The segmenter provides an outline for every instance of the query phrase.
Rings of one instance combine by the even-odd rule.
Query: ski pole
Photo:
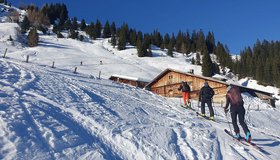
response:
[[[180,107],[182,105],[181,101],[181,97],[179,97],[180,101]]]
[[[229,120],[228,119],[227,113],[225,113],[227,120],[230,130],[230,133],[233,135],[232,131]]]
[[[212,101],[212,106],[214,109],[214,114],[215,116],[217,112],[216,111],[214,104],[213,98],[211,99]]]

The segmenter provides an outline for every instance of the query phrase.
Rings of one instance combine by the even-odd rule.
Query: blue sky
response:
[[[17,7],[22,2],[26,4],[34,3],[41,7],[45,3],[65,3],[68,8],[70,17],[76,16],[80,21],[83,17],[88,22],[98,19],[104,24],[106,20],[113,21],[119,26],[124,22],[128,23],[130,27],[141,31],[150,33],[156,29],[163,33],[177,33],[179,30],[184,31],[190,31],[202,29],[206,33],[213,30],[216,40],[228,45],[228,47],[232,53],[238,53],[247,46],[251,46],[255,43],[257,39],[280,40],[280,1],[274,0],[236,0],[232,1],[226,0],[155,0],[75,0],[7,0]]]

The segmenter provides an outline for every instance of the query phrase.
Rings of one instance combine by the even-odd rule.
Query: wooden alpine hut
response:
[[[154,93],[167,97],[182,97],[182,93],[178,89],[182,81],[186,81],[189,85],[191,89],[191,98],[194,99],[198,99],[199,97],[199,92],[200,90],[203,86],[206,81],[207,81],[210,87],[212,87],[215,93],[214,98],[213,96],[213,101],[217,103],[221,103],[225,102],[227,87],[232,84],[230,84],[224,81],[212,78],[202,76],[193,74],[194,73],[180,71],[178,70],[167,68],[156,77],[148,84],[145,87],[146,89],[151,91]],[[260,98],[264,97],[267,99],[273,99],[271,93],[263,92],[265,91],[260,91],[237,85],[241,88],[241,92],[248,92],[252,95]]]

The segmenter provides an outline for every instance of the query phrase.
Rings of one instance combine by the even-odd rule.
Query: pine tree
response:
[[[182,46],[184,42],[184,36],[182,32],[180,31],[179,31],[176,38],[176,42],[175,47],[177,52],[182,52],[180,53],[184,52],[180,49],[182,49]]]
[[[186,52],[184,53],[189,54],[191,51],[191,41],[189,32],[187,32],[186,35],[185,42]]]
[[[198,36],[195,30],[193,30],[191,38],[191,43],[190,52],[196,52],[197,50],[197,42]]]
[[[147,51],[149,48],[151,44],[151,36],[148,34],[144,34],[144,37],[142,43],[144,46],[143,45],[144,49],[143,47],[145,54],[145,56],[150,56],[148,55],[147,55]]]
[[[62,27],[63,26],[65,22],[68,18],[68,12],[67,8],[65,4],[61,4],[61,7],[59,8],[61,8],[59,16],[59,23]]]
[[[126,40],[127,42],[126,37],[126,32],[125,28],[122,28],[120,31],[118,41],[118,50],[122,50],[126,49]]]
[[[264,72],[263,79],[265,83],[265,84],[269,85],[273,85],[272,74],[272,62],[271,64],[272,60],[268,58],[267,57],[266,62],[264,68]]]
[[[187,51],[186,44],[183,42],[181,46],[180,52],[181,51],[184,55],[186,53],[187,56]]]
[[[29,33],[28,36],[28,46],[30,47],[34,47],[38,45],[39,37],[37,31],[37,29],[36,28],[32,28]]]
[[[172,57],[173,57],[173,45],[172,41],[170,41],[168,46],[168,50],[167,54]]]
[[[104,26],[103,33],[103,37],[106,38],[107,38],[111,37],[111,32],[110,25],[108,21],[107,20]]]
[[[170,42],[170,38],[169,34],[166,33],[164,37],[163,43],[164,47],[164,48],[168,48],[169,42]]]
[[[172,46],[172,50],[173,52],[173,47],[174,47],[176,43],[176,39],[174,35],[173,33],[170,39],[170,42]]]
[[[212,32],[208,32],[206,39],[206,43],[207,47],[209,53],[213,53],[215,49],[215,42],[214,33]]]
[[[155,30],[152,35],[152,44],[153,44],[158,47],[162,47],[161,46],[163,42],[163,39],[159,31]]]
[[[208,77],[210,77],[214,75],[213,68],[213,64],[211,59],[209,53],[205,52],[202,59],[202,75]]]
[[[69,37],[73,39],[77,39],[78,37],[78,32],[77,32],[73,29],[71,28],[69,31]]]
[[[115,34],[113,35],[112,35],[111,39],[111,43],[114,49],[117,43],[116,36]]]
[[[144,37],[143,42],[142,46],[143,44],[143,50],[146,57],[152,57],[151,46],[152,38],[149,34],[145,34]]]
[[[90,38],[95,40],[97,37],[98,39],[97,34],[96,28],[93,22],[91,22],[90,25],[87,26],[85,30],[87,34],[88,34]]]
[[[131,45],[136,46],[137,42],[137,34],[135,28],[133,31],[131,28],[130,32],[129,36],[130,34],[130,40],[129,41]]]
[[[116,32],[116,27],[115,22],[112,22],[111,27],[110,25],[111,34],[114,35],[118,32]]]
[[[201,58],[199,53],[196,53],[196,62],[194,62],[198,65],[201,65]]]
[[[96,34],[97,38],[101,38],[102,26],[101,22],[97,19],[95,25]]]
[[[85,31],[86,27],[86,24],[85,19],[82,19],[80,26],[80,29],[83,31]]]
[[[197,33],[197,37],[196,46],[197,48],[195,49],[199,52],[204,53],[203,51],[204,51],[206,44],[205,38],[204,34],[202,30],[201,30]]]
[[[145,55],[143,47],[142,41],[139,37],[137,40],[137,45],[136,45],[138,57],[144,57]]]
[[[73,30],[77,30],[78,28],[77,16],[76,18],[75,16],[72,20],[71,29]]]
[[[23,33],[27,33],[26,32],[29,28],[30,27],[30,23],[27,17],[28,16],[25,16],[20,26],[21,26],[21,30]]]
[[[72,24],[71,25],[71,20],[69,19],[68,18],[64,24],[64,29],[69,30],[70,29]]]

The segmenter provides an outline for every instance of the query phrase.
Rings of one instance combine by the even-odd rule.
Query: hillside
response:
[[[246,117],[255,142],[266,150],[271,155],[266,155],[248,147],[240,145],[223,133],[223,128],[228,128],[227,120],[219,106],[215,104],[217,123],[206,121],[198,117],[194,113],[178,107],[179,99],[169,99],[157,96],[147,91],[133,87],[122,85],[106,80],[102,80],[71,72],[33,64],[28,64],[15,60],[1,60],[1,76],[0,80],[1,90],[0,94],[1,118],[1,158],[8,159],[66,159],[70,158],[93,159],[243,159],[265,159],[269,158],[277,159],[280,138],[278,125],[280,113],[278,109],[273,109],[257,100],[244,95],[246,107],[260,105],[260,109],[252,107]],[[195,101],[193,106],[197,109]]]
[[[165,52],[154,47],[152,50],[154,57],[137,58],[135,47],[128,46],[128,50],[118,51],[110,46],[107,39],[89,40],[83,42],[65,38],[58,40],[54,34],[46,35],[40,34],[39,47],[29,48],[20,43],[21,39],[17,39],[17,24],[11,23],[0,23],[0,52],[3,53],[8,48],[7,58],[0,60],[0,159],[7,159],[233,159],[278,159],[280,144],[280,131],[279,127],[280,123],[279,119],[280,115],[279,106],[272,108],[258,99],[245,94],[242,95],[247,109],[246,120],[252,133],[253,141],[267,152],[261,153],[249,146],[242,145],[234,141],[223,132],[224,128],[229,128],[227,118],[219,104],[214,104],[217,122],[210,122],[196,116],[196,113],[179,107],[180,99],[161,97],[145,90],[116,83],[106,79],[113,74],[118,74],[152,79],[167,67],[183,70],[195,69],[195,74],[201,74],[201,68],[190,64],[191,57],[184,57],[181,53],[176,53],[174,58],[168,57]],[[12,42],[6,41],[10,35],[16,40]],[[24,62],[28,54],[30,58],[30,63]],[[197,111],[197,102],[193,101],[192,104]],[[78,67],[78,73],[73,73],[74,67]],[[277,93],[277,88],[269,88],[273,92]],[[100,70],[102,72],[101,79],[97,78]],[[55,68],[50,67],[55,60]],[[84,65],[79,65],[82,60]]]

